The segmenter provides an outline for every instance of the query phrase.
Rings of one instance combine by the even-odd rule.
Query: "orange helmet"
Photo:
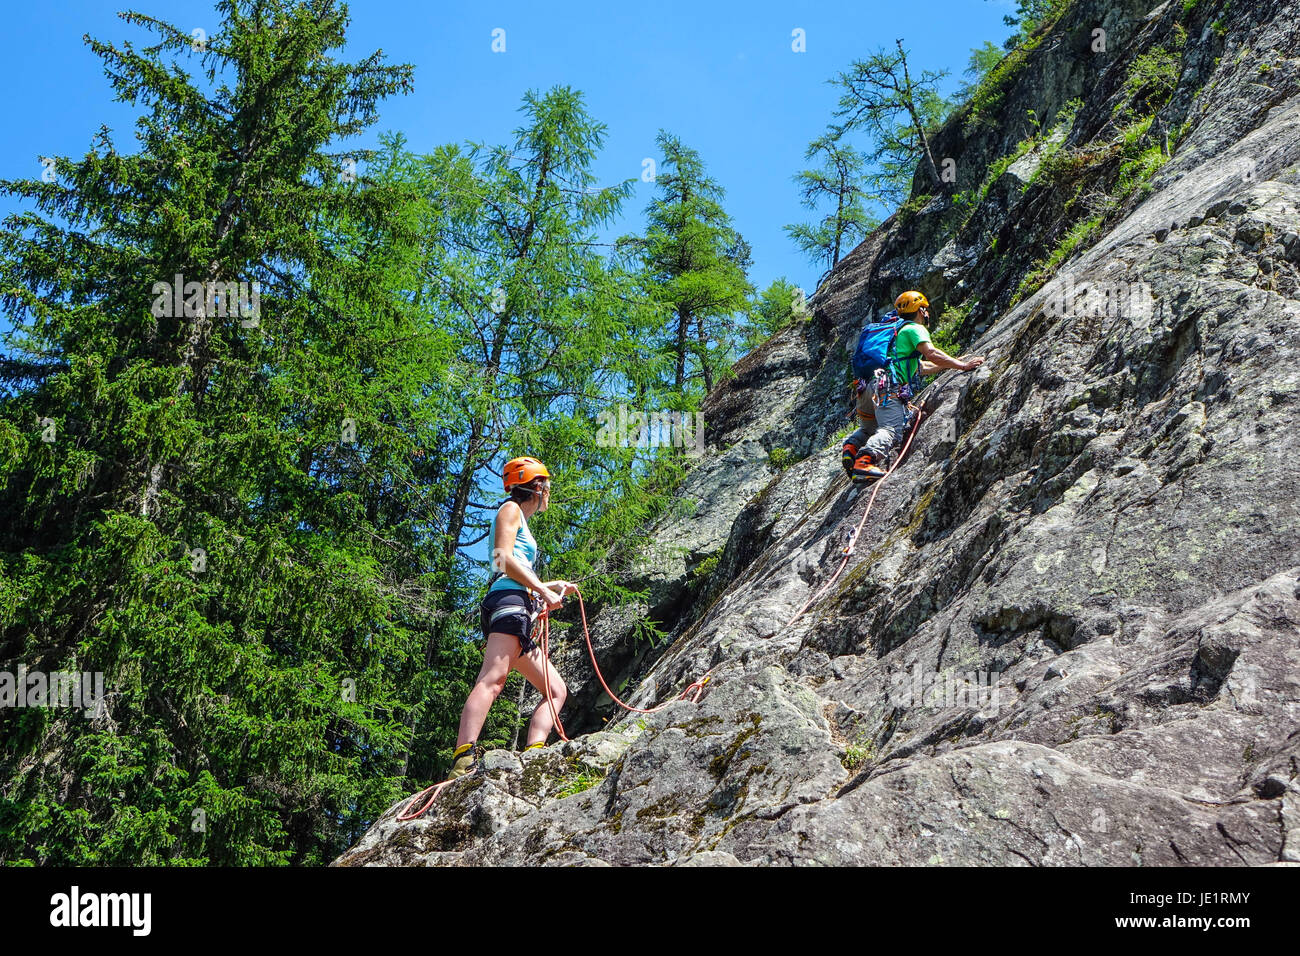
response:
[[[908,291],[901,294],[894,303],[896,310],[901,314],[911,314],[917,312],[920,307],[929,308],[929,303],[925,296],[917,291]]]
[[[528,482],[538,477],[550,478],[549,472],[544,464],[532,457],[520,457],[507,462],[503,471],[504,488],[508,492],[514,485]]]

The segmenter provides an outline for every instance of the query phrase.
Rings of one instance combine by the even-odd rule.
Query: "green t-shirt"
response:
[[[894,356],[895,354],[894,367],[895,378],[901,382],[910,382],[915,384],[920,377],[920,365],[919,344],[931,342],[929,333],[923,325],[911,321],[900,329],[895,339]]]

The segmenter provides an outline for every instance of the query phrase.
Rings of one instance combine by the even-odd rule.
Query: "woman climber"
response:
[[[449,781],[472,770],[476,757],[475,742],[490,707],[502,691],[511,670],[518,670],[543,696],[529,723],[526,749],[543,746],[566,699],[567,689],[558,672],[531,638],[534,619],[543,604],[549,611],[559,607],[565,595],[578,589],[576,585],[561,580],[542,582],[535,573],[541,567],[539,547],[528,527],[527,518],[548,508],[550,493],[550,474],[541,462],[528,456],[510,460],[504,468],[504,486],[511,498],[500,506],[492,522],[493,574],[480,609],[480,628],[486,640],[483,665],[463,708]]]

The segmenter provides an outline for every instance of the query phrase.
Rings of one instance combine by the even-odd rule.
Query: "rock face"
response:
[[[1179,5],[1076,3],[1008,84],[1003,102],[1047,114],[1075,95],[1084,100],[1064,143],[1079,156],[1099,148],[1138,58],[1188,37],[1175,87],[1157,119],[1187,129],[1147,185],[1107,212],[1101,230],[1054,266],[1047,286],[1015,298],[1024,276],[1071,225],[1027,166],[1010,173],[1016,188],[993,185],[959,226],[944,196],[907,221],[891,220],[842,261],[813,299],[813,314],[751,354],[705,404],[709,449],[683,490],[700,504],[651,528],[645,565],[652,597],[645,608],[601,611],[602,645],[638,707],[669,700],[692,680],[709,675],[702,699],[612,720],[607,729],[523,755],[497,752],[448,789],[423,819],[398,825],[394,806],[337,865],[388,864],[1252,864],[1300,862],[1300,465],[1296,439],[1300,345],[1300,26],[1281,3],[1235,1],[1225,13],[1206,0],[1188,13]],[[868,496],[850,489],[838,466],[850,340],[859,324],[904,287],[931,284],[935,303],[980,301],[961,328],[971,351],[989,359],[975,374],[946,373],[927,392],[927,417],[904,464],[882,485],[842,575],[845,535],[861,521]],[[958,116],[935,141],[987,167],[1015,144]],[[628,651],[627,617],[657,608],[672,619],[674,641],[652,655]],[[1080,67],[1076,40],[1090,23],[1112,22],[1107,62]],[[1116,168],[1099,163],[1086,169],[1079,190],[1114,182]],[[802,459],[779,471],[768,456],[779,447]],[[716,554],[713,575],[693,582],[692,571]],[[596,694],[576,678],[581,704],[590,710]],[[794,613],[829,582],[824,594],[792,625]],[[581,675],[575,654],[560,669]]]

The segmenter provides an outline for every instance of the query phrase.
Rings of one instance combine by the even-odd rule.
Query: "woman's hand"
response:
[[[557,593],[548,586],[544,586],[539,593],[548,610],[555,610],[561,606],[563,597],[563,590]]]

